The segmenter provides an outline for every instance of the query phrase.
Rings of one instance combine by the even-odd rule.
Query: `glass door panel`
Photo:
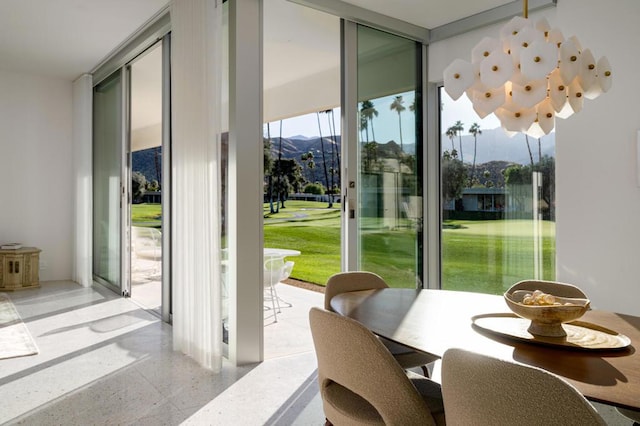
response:
[[[122,189],[121,180],[122,158],[122,84],[121,71],[118,70],[105,80],[94,87],[93,154],[93,268],[94,278],[98,281],[113,288],[119,292],[121,285],[120,275],[121,269],[120,253],[121,243],[121,193]]]
[[[493,113],[480,120],[465,95],[454,102],[441,87],[439,91],[440,117],[441,224],[441,285],[442,289],[501,294],[518,281],[528,279],[555,280],[555,132],[537,139],[521,133],[507,136]]]
[[[143,306],[161,315],[163,274],[163,203],[167,201],[163,190],[165,178],[163,172],[163,110],[163,49],[161,41],[130,65],[130,147],[131,195],[129,208],[131,229],[130,264],[131,297]]]
[[[422,177],[421,74],[421,45],[411,40],[359,25],[357,32],[357,46],[358,152],[358,260],[358,269],[379,273],[390,286],[414,288],[420,284],[422,275]]]

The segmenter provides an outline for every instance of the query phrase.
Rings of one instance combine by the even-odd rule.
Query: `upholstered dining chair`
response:
[[[495,358],[460,349],[452,348],[445,352],[442,362],[442,389],[448,426],[462,425],[487,426],[575,425],[585,426],[606,424],[591,404],[569,383],[560,377],[541,369]]]
[[[440,385],[418,374],[404,371],[385,347],[373,333],[357,321],[314,306],[309,313],[310,325],[318,363],[318,378],[327,424],[339,425],[445,425],[445,417],[442,404]]]
[[[326,310],[333,311],[330,305],[331,299],[335,296],[342,293],[356,291],[388,288],[387,283],[378,275],[374,273],[366,271],[352,271],[334,274],[328,280],[326,284],[324,300],[324,305]],[[378,337],[396,359],[403,369],[407,369],[420,367],[426,377],[429,377],[429,372],[426,365],[438,360],[439,358],[420,352],[414,350],[408,347],[382,337]]]

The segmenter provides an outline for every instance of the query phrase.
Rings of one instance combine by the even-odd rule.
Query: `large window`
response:
[[[440,90],[441,214],[441,287],[447,289],[500,294],[517,281],[525,279],[555,279],[555,132],[536,140],[524,134],[506,135],[493,115],[480,119],[465,96],[454,102],[444,90]]]
[[[414,41],[364,26],[359,25],[357,34],[358,144],[358,183],[359,211],[357,215],[359,240],[358,269],[375,272],[384,278],[390,286],[414,288],[422,283],[422,168],[421,83],[422,75],[421,60],[422,46]]]

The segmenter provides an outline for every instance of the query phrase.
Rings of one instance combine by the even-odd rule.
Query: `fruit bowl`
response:
[[[590,300],[582,297],[564,297],[560,294],[573,294],[562,288],[563,283],[555,283],[552,287],[548,282],[544,285],[529,280],[528,285],[516,284],[504,293],[504,299],[510,309],[517,315],[532,321],[527,331],[533,335],[549,337],[563,337],[567,335],[561,324],[573,321],[583,316],[590,306]]]

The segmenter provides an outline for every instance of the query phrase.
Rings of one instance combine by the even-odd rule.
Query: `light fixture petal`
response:
[[[505,101],[501,108],[503,108],[515,112],[522,108],[521,106],[516,104],[513,101],[512,91],[513,83],[509,81],[504,85],[505,91]]]
[[[583,90],[576,78],[569,86],[568,91],[568,101],[573,111],[576,113],[581,111],[584,103]]]
[[[513,102],[524,108],[532,108],[537,104],[545,99],[547,95],[547,82],[546,78],[541,80],[532,80],[523,85],[514,84],[512,88]]]
[[[568,101],[567,97],[568,95],[568,87],[564,83],[560,75],[560,70],[556,68],[550,75],[548,81],[548,95],[554,110],[559,113],[564,108]]]
[[[563,119],[564,119],[568,118],[574,114],[574,112],[569,102],[567,101],[561,110],[556,112],[556,117]]]
[[[562,33],[559,29],[555,28],[554,28],[549,31],[547,38],[548,43],[554,44],[558,49],[562,46],[561,45],[564,41],[564,37]]]
[[[490,113],[494,112],[498,108],[505,102],[505,91],[503,86],[498,88],[488,89],[484,91],[474,91],[473,96],[472,103],[478,115],[482,118]],[[481,114],[485,112],[484,116]]]
[[[501,50],[494,50],[488,57],[484,58],[480,64],[480,81],[486,86],[490,88],[497,88],[503,86],[513,73],[514,69],[510,56]]]
[[[499,40],[491,37],[485,37],[472,49],[471,56],[471,61],[473,64],[480,63],[484,58],[488,57],[491,52],[502,49],[502,46]]]
[[[502,108],[498,108],[495,113],[499,119],[503,128],[508,131],[513,132],[523,132],[530,128],[536,117],[535,109],[532,108],[528,109],[523,109],[515,112]]]
[[[607,92],[611,88],[612,82],[612,70],[608,60],[604,55],[598,60],[597,65],[597,69],[598,81],[601,88],[603,92]]]
[[[569,39],[575,46],[578,50],[578,51],[580,54],[583,50],[581,43],[577,37],[576,35],[569,37]]]
[[[517,35],[521,30],[527,27],[530,27],[530,21],[527,19],[519,16],[515,16],[506,24],[501,28],[500,33],[501,38],[504,39]]]
[[[563,42],[560,47],[560,51],[559,66],[561,78],[565,85],[569,85],[578,74],[580,67],[580,53],[578,48],[573,40],[570,39]]]
[[[540,138],[546,134],[544,132],[537,121],[534,121],[530,127],[526,130],[523,132],[527,135],[534,138]]]
[[[550,133],[553,129],[555,125],[555,112],[550,99],[546,99],[546,100],[538,104],[536,108],[536,113],[537,115],[536,122],[545,135]]]
[[[580,65],[579,71],[577,76],[577,80],[584,92],[585,96],[591,91],[593,85],[597,83],[597,72],[595,59],[590,49],[584,49],[581,54]],[[600,92],[599,87],[594,88],[594,92]]]
[[[551,29],[551,27],[549,23],[546,19],[547,18],[541,17],[535,24],[535,29],[541,32],[545,37],[546,38]]]
[[[511,55],[515,57],[517,62],[521,62],[520,60],[520,56],[524,50],[526,50],[535,43],[539,41],[544,43],[544,35],[539,31],[529,26],[522,29],[518,34],[514,36],[511,42],[510,49]]]
[[[445,90],[453,100],[457,100],[474,82],[474,72],[471,63],[461,59],[455,59],[444,71],[444,84]]]
[[[558,50],[555,45],[542,41],[536,41],[528,48],[523,50],[520,56],[521,71],[523,75],[533,80],[543,79],[558,66]]]

